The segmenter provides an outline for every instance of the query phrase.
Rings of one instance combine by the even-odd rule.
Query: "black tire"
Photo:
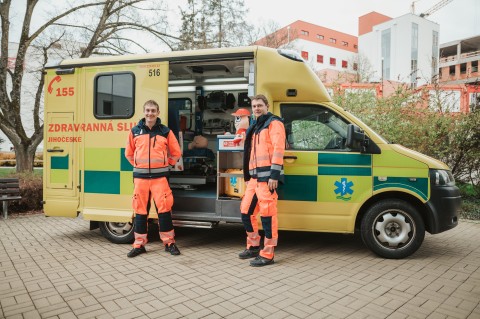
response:
[[[371,206],[363,217],[361,224],[361,236],[363,241],[368,248],[381,257],[392,259],[400,259],[409,256],[418,250],[424,240],[425,234],[425,228],[423,220],[415,207],[405,201],[396,199],[383,200]]]
[[[134,228],[132,222],[127,223],[109,222],[99,222],[99,227],[101,232],[103,236],[113,243],[120,244],[126,244],[133,243],[134,239]]]

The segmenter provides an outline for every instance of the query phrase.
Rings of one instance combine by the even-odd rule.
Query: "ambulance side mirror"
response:
[[[381,154],[381,150],[378,145],[367,137],[365,135],[364,131],[359,127],[353,124],[348,124],[347,129],[347,134],[346,147],[352,150],[360,151],[361,153],[374,154]]]
[[[347,134],[346,147],[347,147],[353,150],[361,150],[363,151],[364,146],[365,136],[364,132],[357,126],[353,124],[348,124],[347,129]]]

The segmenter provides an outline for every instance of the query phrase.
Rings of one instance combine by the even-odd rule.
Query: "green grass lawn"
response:
[[[0,178],[2,177],[6,177],[10,175],[15,173],[15,168],[13,167],[0,167]],[[40,169],[34,169],[34,174],[40,176],[42,176],[43,172],[43,168],[38,168]]]

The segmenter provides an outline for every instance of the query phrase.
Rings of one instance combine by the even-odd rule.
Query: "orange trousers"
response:
[[[147,243],[147,219],[150,208],[151,199],[153,199],[158,216],[160,238],[164,244],[174,243],[174,232],[171,211],[173,204],[173,196],[166,177],[160,177],[162,178],[148,179],[134,178],[134,192],[132,202],[132,206],[135,213],[135,241],[132,247],[139,248],[143,246]]]
[[[263,229],[265,233],[264,247],[260,252],[260,256],[270,259],[274,258],[274,249],[277,245],[278,241],[278,217],[277,204],[278,196],[276,191],[270,192],[267,182],[260,182],[252,178],[248,183],[246,189],[240,208],[242,215],[242,219],[247,235],[247,241],[246,245],[247,249],[253,246],[260,246],[260,236],[258,230],[257,216],[260,215]]]

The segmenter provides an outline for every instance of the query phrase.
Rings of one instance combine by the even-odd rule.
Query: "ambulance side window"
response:
[[[133,73],[128,73],[100,74],[95,78],[94,93],[95,97],[94,110],[95,117],[100,119],[123,118],[131,118],[134,113],[134,89],[135,79]]]
[[[287,135],[287,139],[290,149],[294,150],[347,151],[345,144],[347,133],[347,122],[336,113],[322,106],[310,104],[281,104],[280,107],[282,116],[285,122],[285,126]]]

